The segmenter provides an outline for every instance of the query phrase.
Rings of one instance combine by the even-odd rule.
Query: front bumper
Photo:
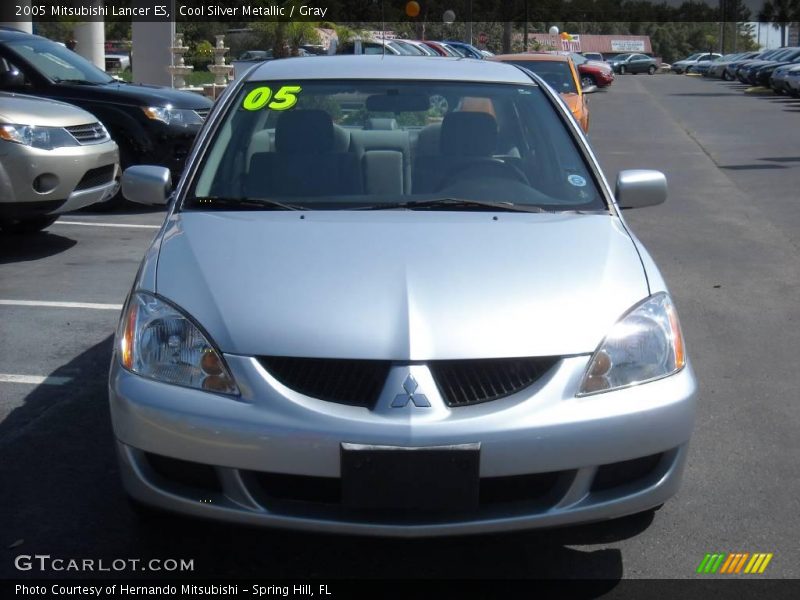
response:
[[[225,356],[243,395],[239,400],[148,380],[126,372],[114,359],[110,375],[110,405],[124,485],[129,495],[147,504],[182,513],[240,523],[319,531],[408,537],[475,533],[572,524],[613,518],[650,509],[673,496],[679,487],[694,419],[696,383],[691,367],[664,379],[628,389],[582,398],[573,397],[588,362],[588,356],[564,358],[534,385],[506,398],[468,407],[448,408],[442,401],[425,365],[393,367],[378,405],[372,410],[313,399],[288,389],[275,380],[253,357]],[[339,495],[342,443],[419,448],[480,443],[480,508],[467,514],[432,514],[403,511],[366,513],[342,506]],[[433,406],[392,408],[387,403],[411,371]],[[500,501],[483,502],[483,490],[509,484],[516,482],[515,492]],[[193,481],[171,476],[162,466],[173,458],[171,474],[194,470],[211,476]],[[322,501],[311,501],[301,492],[318,485],[334,491]],[[610,469],[620,475],[609,487],[606,476]]]
[[[2,143],[0,159],[0,215],[9,218],[22,218],[47,214],[59,214],[78,209],[109,198],[117,192],[119,173],[119,158],[117,146],[112,140],[103,143],[43,150],[6,142]]]

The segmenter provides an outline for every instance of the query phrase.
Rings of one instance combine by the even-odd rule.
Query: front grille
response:
[[[75,188],[76,191],[78,191],[107,184],[113,180],[115,170],[115,166],[112,164],[92,169],[86,172]]]
[[[543,357],[539,358],[518,358],[467,360],[434,361],[429,364],[433,377],[445,402],[452,407],[465,406],[498,399],[511,395],[533,384],[559,361],[559,357]]]
[[[100,122],[97,122],[89,124],[66,127],[65,129],[81,144],[89,144],[102,142],[108,140],[109,136],[103,126]]]
[[[308,396],[337,403],[370,408],[374,407],[382,390],[392,363],[388,361],[275,357],[260,357],[260,362],[280,383],[293,390]],[[499,399],[520,391],[533,384],[559,361],[558,357],[522,358],[432,361],[428,365],[442,397],[449,407],[461,407]]]
[[[210,111],[210,109],[206,108],[202,109],[195,109],[194,112],[204,120],[206,119]]]
[[[381,392],[391,366],[390,361],[303,358],[281,357],[260,357],[260,362],[280,383],[302,394],[319,399],[349,405],[373,408]]]

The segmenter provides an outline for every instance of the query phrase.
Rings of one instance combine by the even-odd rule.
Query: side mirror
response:
[[[649,170],[626,170],[619,173],[616,181],[615,196],[619,207],[623,209],[638,208],[657,205],[665,202],[667,195],[667,184],[665,175],[661,171]]]
[[[19,70],[11,69],[0,74],[0,88],[5,89],[16,89],[24,87],[25,81],[24,75]]]
[[[147,205],[166,205],[172,188],[171,174],[169,169],[160,166],[142,165],[128,167],[124,172],[121,179],[122,194],[129,201]]]
[[[596,85],[592,84],[590,85],[582,86],[582,92],[585,94],[595,93],[598,89]]]

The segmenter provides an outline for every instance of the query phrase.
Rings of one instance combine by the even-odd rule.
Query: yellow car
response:
[[[589,129],[589,113],[588,102],[585,94],[597,90],[594,86],[582,88],[577,70],[571,58],[565,55],[542,53],[527,53],[523,54],[508,54],[489,57],[488,60],[510,63],[520,66],[538,75],[555,90],[559,93],[584,131],[588,133]]]

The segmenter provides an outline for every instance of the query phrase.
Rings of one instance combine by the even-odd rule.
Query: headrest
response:
[[[365,129],[376,130],[394,130],[398,128],[397,119],[391,118],[369,117]]]
[[[334,145],[334,131],[332,118],[328,113],[322,110],[295,110],[282,113],[277,122],[275,138],[276,151],[280,153],[302,154],[319,154],[332,152]]]
[[[492,115],[481,112],[449,112],[444,117],[441,128],[440,145],[442,154],[461,156],[490,156],[494,153],[497,143],[497,123]]]

